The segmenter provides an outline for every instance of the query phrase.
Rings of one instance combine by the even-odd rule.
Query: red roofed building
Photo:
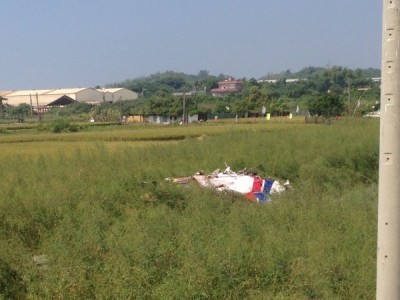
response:
[[[222,97],[226,96],[231,93],[234,93],[241,92],[243,87],[243,81],[241,80],[235,80],[229,79],[222,81],[218,82],[219,87],[217,88],[211,89],[211,92],[213,96],[218,97]]]

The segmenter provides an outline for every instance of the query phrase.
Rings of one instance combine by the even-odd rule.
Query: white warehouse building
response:
[[[13,106],[17,106],[20,104],[26,104],[34,106],[37,106],[38,101],[39,97],[42,98],[42,95],[52,90],[18,90],[20,91],[15,91],[1,92],[2,96],[8,100],[4,101],[9,105]],[[51,100],[47,99],[45,104],[41,104],[43,105],[47,105]]]
[[[92,88],[72,88],[70,89],[55,89],[45,94],[48,95],[56,95],[61,96],[65,95],[69,97],[70,97],[78,102],[84,103],[95,104],[103,101],[102,96],[102,94],[98,91]]]
[[[113,103],[117,101],[121,101],[132,100],[138,99],[138,95],[137,93],[127,89],[123,88],[107,88],[103,89],[98,89],[98,91],[102,92],[105,101]]]
[[[114,102],[120,100],[133,100],[138,98],[138,94],[127,89],[123,88],[119,88],[98,90],[91,88],[71,88],[69,89],[54,89],[32,90],[6,91],[0,91],[0,95],[6,99],[4,103],[13,106],[17,106],[21,104],[26,104],[31,105],[34,107],[40,107],[58,105],[66,105],[75,102],[94,104],[98,104],[104,102]]]

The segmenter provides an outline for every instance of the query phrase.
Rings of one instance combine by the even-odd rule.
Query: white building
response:
[[[105,101],[115,103],[113,102],[120,101],[133,100],[138,99],[138,95],[137,93],[132,91],[125,88],[107,88],[103,89],[98,89],[97,91],[101,92]]]
[[[83,103],[94,104],[103,102],[103,100],[102,93],[95,89],[91,88],[73,88],[69,89],[57,89],[49,91],[50,92],[45,93],[46,96],[52,95],[56,95],[61,96],[65,95],[79,102]]]
[[[102,94],[94,89],[88,88],[76,88],[74,89],[57,89],[35,90],[25,90],[2,92],[0,90],[0,94],[7,99],[5,103],[12,106],[17,106],[21,104],[27,104],[36,107],[48,106],[53,105],[66,105],[75,102],[75,101],[89,103],[98,103],[103,101]]]
[[[3,103],[13,106],[17,106],[21,104],[27,104],[36,107],[42,107],[56,105],[67,105],[76,102],[91,104],[98,104],[104,102],[115,102],[121,100],[133,100],[138,98],[138,94],[125,88],[114,88],[97,90],[92,88],[71,88],[69,89],[52,89],[30,90],[6,91],[0,91],[0,96],[7,99]]]
[[[21,104],[26,104],[32,106],[36,111],[46,112],[48,107],[53,106],[62,106],[77,102],[76,100],[69,96],[65,94],[61,93],[50,93],[54,90],[21,90],[19,91],[0,91],[0,95],[3,99],[2,103],[7,104],[11,106],[17,106]]]

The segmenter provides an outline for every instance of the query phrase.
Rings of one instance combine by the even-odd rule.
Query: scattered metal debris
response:
[[[253,171],[246,168],[238,172],[233,172],[227,164],[224,171],[217,169],[209,175],[206,175],[202,172],[198,172],[192,176],[171,178],[165,178],[166,181],[183,185],[188,184],[193,181],[197,182],[200,186],[213,188],[219,191],[229,191],[239,193],[245,195],[250,201],[257,202],[268,202],[270,199],[270,195],[277,194],[291,188],[289,180],[286,180],[283,184],[278,180],[269,177],[264,179],[259,176]]]

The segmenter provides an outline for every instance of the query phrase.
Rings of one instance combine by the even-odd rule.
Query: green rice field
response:
[[[78,132],[58,134],[31,126],[16,129],[5,125],[0,134],[0,299],[375,299],[376,244],[379,120],[355,118],[335,120],[331,125],[305,124],[302,120],[267,122],[209,122],[183,126],[115,125],[84,128]],[[226,162],[234,171],[250,167],[261,176],[290,180],[293,189],[274,196],[268,204],[251,203],[241,195],[221,193],[195,185],[181,186],[164,181],[165,177],[190,176],[199,171],[210,173],[216,169],[225,167]]]

